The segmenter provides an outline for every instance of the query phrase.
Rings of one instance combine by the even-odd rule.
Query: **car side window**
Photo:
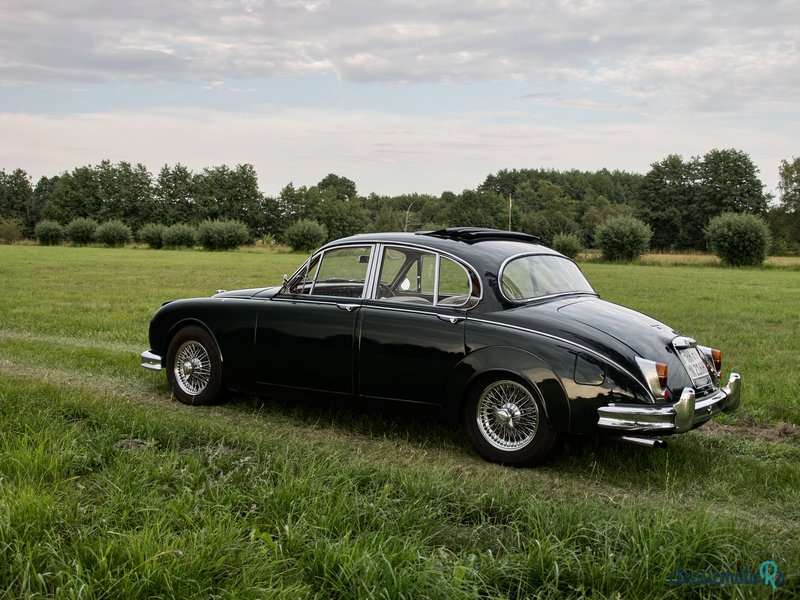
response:
[[[313,257],[310,261],[306,273],[295,280],[288,292],[294,294],[300,294],[354,298],[362,298],[372,248],[368,246],[336,248],[325,251]]]
[[[437,305],[461,306],[469,302],[471,294],[471,285],[468,272],[461,265],[446,257],[440,257],[438,294],[437,301]]]
[[[456,262],[435,253],[411,248],[401,248],[385,247],[381,259],[378,286],[375,298],[381,301],[395,303],[459,307],[478,300],[471,296],[472,288],[470,277],[466,269]]]

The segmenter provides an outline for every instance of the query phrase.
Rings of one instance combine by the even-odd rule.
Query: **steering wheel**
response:
[[[379,298],[383,298],[392,297],[396,296],[395,292],[386,284],[382,282],[379,283],[378,296]]]

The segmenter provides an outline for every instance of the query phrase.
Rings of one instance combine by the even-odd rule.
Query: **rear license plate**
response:
[[[696,348],[692,347],[678,350],[679,355],[683,364],[695,387],[699,388],[711,384],[711,378],[706,365]]]

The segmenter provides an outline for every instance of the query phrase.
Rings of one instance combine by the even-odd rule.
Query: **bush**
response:
[[[649,225],[638,219],[630,216],[620,216],[611,218],[598,225],[595,232],[595,241],[601,250],[603,258],[610,261],[632,261],[636,259],[648,249],[652,235],[652,231]]]
[[[162,237],[164,247],[169,249],[180,248],[190,248],[194,246],[196,242],[196,229],[190,226],[183,224],[177,224],[171,226],[164,231]]]
[[[102,224],[96,229],[96,237],[98,241],[107,247],[121,247],[131,240],[132,237],[130,228],[124,223],[118,220],[113,220]]]
[[[5,244],[12,244],[22,238],[22,233],[21,222],[17,219],[13,219],[0,219],[0,241]]]
[[[769,229],[765,222],[755,215],[740,213],[724,213],[712,219],[705,230],[706,239],[709,247],[725,264],[732,266],[760,266],[767,257],[771,241],[771,237]]]
[[[35,227],[34,234],[40,245],[50,246],[59,245],[64,237],[64,229],[57,221],[45,220],[38,223]]]
[[[572,259],[576,258],[582,249],[582,245],[578,236],[574,234],[566,234],[562,233],[555,236],[554,235],[552,248],[557,251]]]
[[[198,241],[205,249],[213,251],[223,250],[222,251],[235,249],[248,241],[250,236],[248,227],[243,223],[239,221],[216,221],[206,220],[199,225],[198,232]]]
[[[73,245],[80,246],[84,246],[94,242],[96,238],[97,222],[91,219],[83,218],[78,218],[70,222],[65,229],[65,236]]]
[[[327,228],[323,225],[313,220],[301,219],[290,226],[286,229],[285,234],[286,241],[294,250],[299,251],[309,252],[324,244],[328,236]]]
[[[163,235],[167,228],[165,225],[151,223],[143,226],[138,233],[138,238],[148,244],[149,247],[153,249],[158,249],[162,248],[164,244]]]

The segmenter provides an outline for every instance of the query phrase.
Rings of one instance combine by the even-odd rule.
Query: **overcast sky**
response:
[[[220,165],[254,164],[262,191],[275,195],[285,184],[312,185],[331,172],[354,179],[361,194],[438,193],[477,187],[488,174],[504,168],[617,169],[642,173],[669,154],[702,155],[714,148],[735,148],[750,154],[768,191],[774,191],[780,160],[800,156],[800,0],[613,1],[609,0],[435,0],[0,0],[0,169],[24,168],[35,180],[105,159],[144,163],[155,175],[163,165],[181,163],[194,170]]]

